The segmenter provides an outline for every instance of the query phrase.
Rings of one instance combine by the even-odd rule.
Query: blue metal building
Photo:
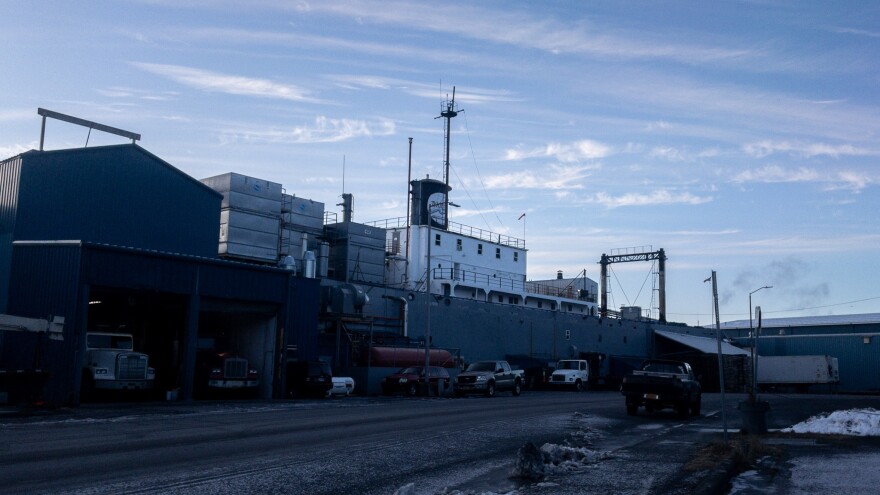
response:
[[[759,356],[829,355],[838,358],[840,381],[837,390],[841,392],[874,393],[880,392],[880,314],[847,315],[764,319],[758,341],[757,350]],[[722,327],[725,334],[742,347],[751,347],[753,342],[748,320],[725,323]]]
[[[316,323],[319,306],[319,281],[296,277],[289,270],[221,260],[217,255],[221,195],[134,144],[73,150],[31,151],[0,163],[0,312],[29,317],[65,316],[64,342],[52,341],[39,334],[0,332],[0,369],[42,368],[50,371],[43,398],[50,404],[78,403],[84,359],[86,330],[122,330],[134,336],[136,350],[148,353],[157,373],[157,393],[176,389],[183,400],[193,398],[196,352],[203,341],[218,341],[249,357],[261,374],[261,397],[281,396],[284,387],[283,362],[289,355],[287,349],[296,349],[301,358],[317,353]]]

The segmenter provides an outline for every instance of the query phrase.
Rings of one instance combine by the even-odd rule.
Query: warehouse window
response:
[[[441,236],[440,234],[436,234],[435,237],[435,244],[436,246],[440,246],[441,244]]]
[[[478,244],[477,247],[477,251],[479,255],[482,255],[483,253],[483,246],[482,244]]]
[[[501,250],[500,248],[496,248],[496,253],[495,255],[496,259],[500,259],[501,257]]]
[[[518,262],[518,252],[514,251],[513,254],[513,260],[514,262]]]
[[[456,242],[456,249],[457,251],[461,251],[462,249],[462,241],[461,239],[457,239]]]

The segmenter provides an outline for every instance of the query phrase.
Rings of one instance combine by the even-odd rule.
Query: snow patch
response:
[[[872,408],[856,409],[837,411],[816,416],[780,431],[787,433],[807,433],[830,434],[858,436],[880,436],[880,411]]]

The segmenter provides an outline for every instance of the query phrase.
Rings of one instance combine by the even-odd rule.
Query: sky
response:
[[[183,0],[65,2],[0,0],[0,69],[0,160],[40,146],[40,107],[141,134],[139,145],[196,179],[235,172],[283,184],[288,193],[318,201],[341,218],[341,193],[354,194],[354,221],[365,222],[406,216],[407,175],[442,179],[444,152],[443,102],[454,95],[460,113],[451,121],[450,174],[451,221],[526,239],[530,281],[580,273],[598,281],[601,254],[666,250],[667,319],[692,324],[714,323],[711,272],[717,272],[720,321],[749,319],[750,299],[768,317],[879,313],[880,177],[880,2],[755,1],[403,2],[256,0],[247,2]],[[655,265],[644,262],[611,265],[609,306],[657,307]],[[124,138],[49,119],[45,150],[126,143]]]

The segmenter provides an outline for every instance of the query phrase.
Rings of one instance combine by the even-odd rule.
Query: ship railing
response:
[[[547,283],[523,281],[504,277],[500,277],[495,274],[482,273],[474,271],[450,268],[434,268],[431,276],[435,280],[451,280],[466,283],[470,283],[484,287],[495,288],[546,296],[573,299],[593,303],[597,301],[596,295],[584,290],[578,290],[571,286],[560,288]]]
[[[397,218],[392,218],[374,221],[366,222],[365,225],[380,228],[386,229],[387,230],[399,228],[404,228],[408,226],[407,219],[406,217],[395,217]]]
[[[525,249],[525,240],[499,233],[450,221],[446,231],[497,244],[521,249]],[[364,223],[365,225],[387,229],[385,230],[406,228],[408,224],[406,216],[386,219]],[[444,229],[436,229],[441,232]]]

